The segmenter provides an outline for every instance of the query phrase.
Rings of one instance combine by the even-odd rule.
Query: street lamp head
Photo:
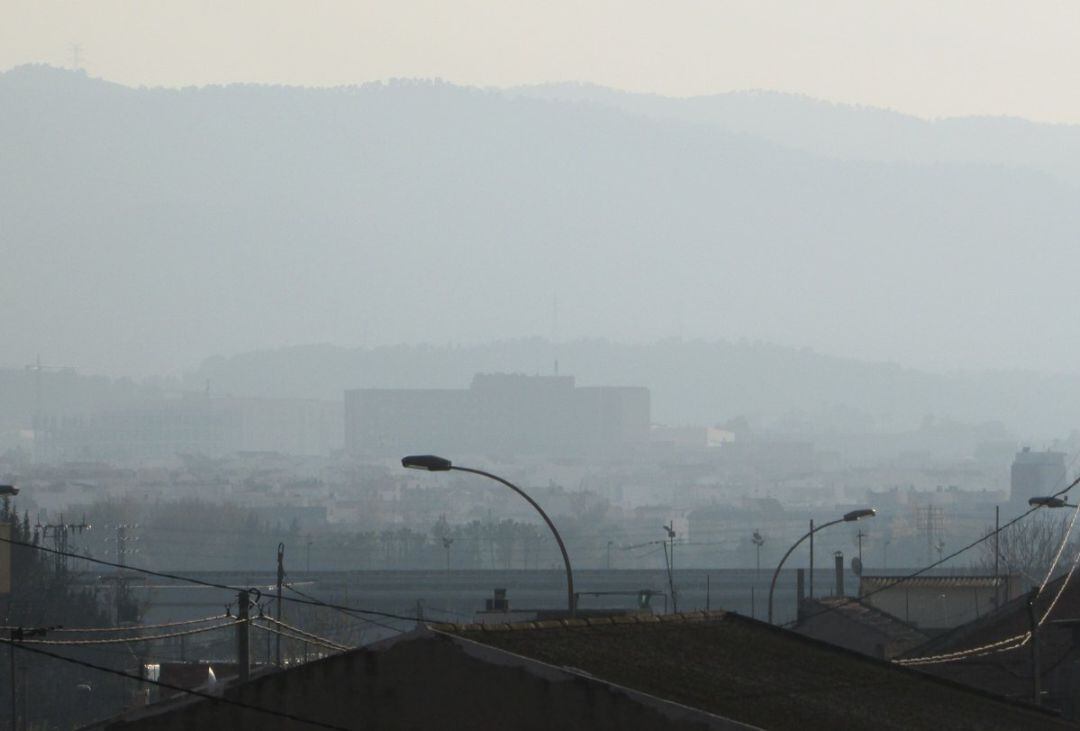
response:
[[[12,485],[0,485],[0,496],[14,496],[19,494],[19,489]]]
[[[860,509],[848,512],[843,517],[844,522],[850,522],[857,521],[863,518],[874,517],[876,514],[876,509],[870,508],[865,509]]]
[[[1062,507],[1073,507],[1063,499],[1052,496],[1031,497],[1028,502],[1030,506],[1035,507],[1059,508]]]
[[[450,460],[433,455],[413,455],[402,458],[402,464],[404,468],[432,471],[449,471],[453,465]]]

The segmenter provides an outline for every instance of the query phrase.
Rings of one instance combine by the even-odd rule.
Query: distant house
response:
[[[179,699],[141,708],[91,728],[114,730],[308,729],[310,720],[338,729],[479,729],[548,730],[767,729],[868,731],[934,729],[1071,729],[1053,714],[841,649],[744,617],[720,612],[545,621],[518,625],[431,625],[387,641],[282,671],[261,673],[245,684],[225,689],[223,699]]]
[[[1018,575],[1006,576],[921,576],[900,581],[894,576],[876,576],[864,575],[860,577],[859,597],[866,604],[896,617],[928,634],[935,634],[967,623],[991,612],[999,605],[1016,597],[1021,591],[1021,581]]]

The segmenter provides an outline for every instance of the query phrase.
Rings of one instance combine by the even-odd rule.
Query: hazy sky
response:
[[[1080,42],[1080,2],[1040,0],[816,0],[812,2],[693,0],[551,0],[528,2],[521,0],[400,0],[377,2],[334,0],[67,0],[0,0],[0,69],[30,62],[72,65],[72,44],[79,44],[87,73],[133,85],[196,85],[244,81],[306,85],[350,84],[394,77],[440,77],[457,83],[495,86],[574,80],[671,95],[692,95],[757,88],[796,92],[831,100],[886,107],[927,117],[973,114],[1008,114],[1050,121],[1080,123]]]

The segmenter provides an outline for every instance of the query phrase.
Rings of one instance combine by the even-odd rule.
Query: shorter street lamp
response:
[[[551,531],[561,552],[565,566],[567,585],[568,608],[569,616],[573,617],[576,609],[572,569],[569,557],[562,539],[554,524],[542,508],[527,494],[521,489],[507,480],[490,473],[481,470],[453,465],[450,460],[433,455],[413,455],[402,458],[402,464],[404,468],[423,470],[436,472],[453,470],[480,475],[496,481],[508,487],[527,501],[541,516]]]
[[[751,540],[756,549],[756,567],[755,580],[759,577],[760,571],[760,551],[765,541],[764,537],[760,534],[759,530],[755,529],[752,535]]]
[[[807,538],[812,538],[814,533],[833,525],[843,522],[853,522],[865,518],[875,516],[877,511],[872,508],[865,508],[851,511],[836,519],[816,527],[813,526],[813,521],[811,521],[811,529],[794,543],[784,555],[773,574],[770,586],[768,605],[768,623],[773,624],[773,597],[777,578],[784,563],[793,551]],[[811,571],[813,566],[811,552]],[[811,573],[811,583],[813,578]]]
[[[0,497],[9,496],[14,496],[19,494],[19,488],[12,485],[0,485]]]

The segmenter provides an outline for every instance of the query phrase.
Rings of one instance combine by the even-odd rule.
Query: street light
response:
[[[1070,504],[1064,499],[1053,496],[1045,497],[1033,497],[1029,499],[1028,504],[1033,507],[1059,508],[1064,507],[1077,507],[1076,505]]]
[[[433,455],[413,455],[402,458],[402,465],[406,468],[437,472],[454,470],[483,476],[505,485],[525,499],[541,516],[551,531],[561,552],[565,567],[567,583],[568,614],[573,617],[576,610],[576,604],[573,583],[573,575],[570,560],[563,541],[553,522],[541,507],[527,494],[520,488],[508,481],[496,475],[481,470],[453,465],[450,460]]]
[[[853,522],[864,518],[876,516],[876,509],[870,508],[850,511],[839,518],[816,527],[813,526],[813,521],[811,521],[811,529],[794,543],[784,555],[773,574],[771,582],[768,603],[768,623],[773,624],[773,596],[777,578],[784,563],[793,551],[807,538],[812,538],[813,534],[827,527],[843,522]],[[813,565],[811,552],[811,572]],[[811,573],[811,583],[813,578]]]
[[[14,496],[19,494],[19,489],[12,485],[0,485],[0,497],[5,496]]]
[[[760,572],[760,551],[765,541],[764,537],[760,534],[759,530],[755,528],[751,540],[756,550],[756,566],[755,581],[759,578]]]

